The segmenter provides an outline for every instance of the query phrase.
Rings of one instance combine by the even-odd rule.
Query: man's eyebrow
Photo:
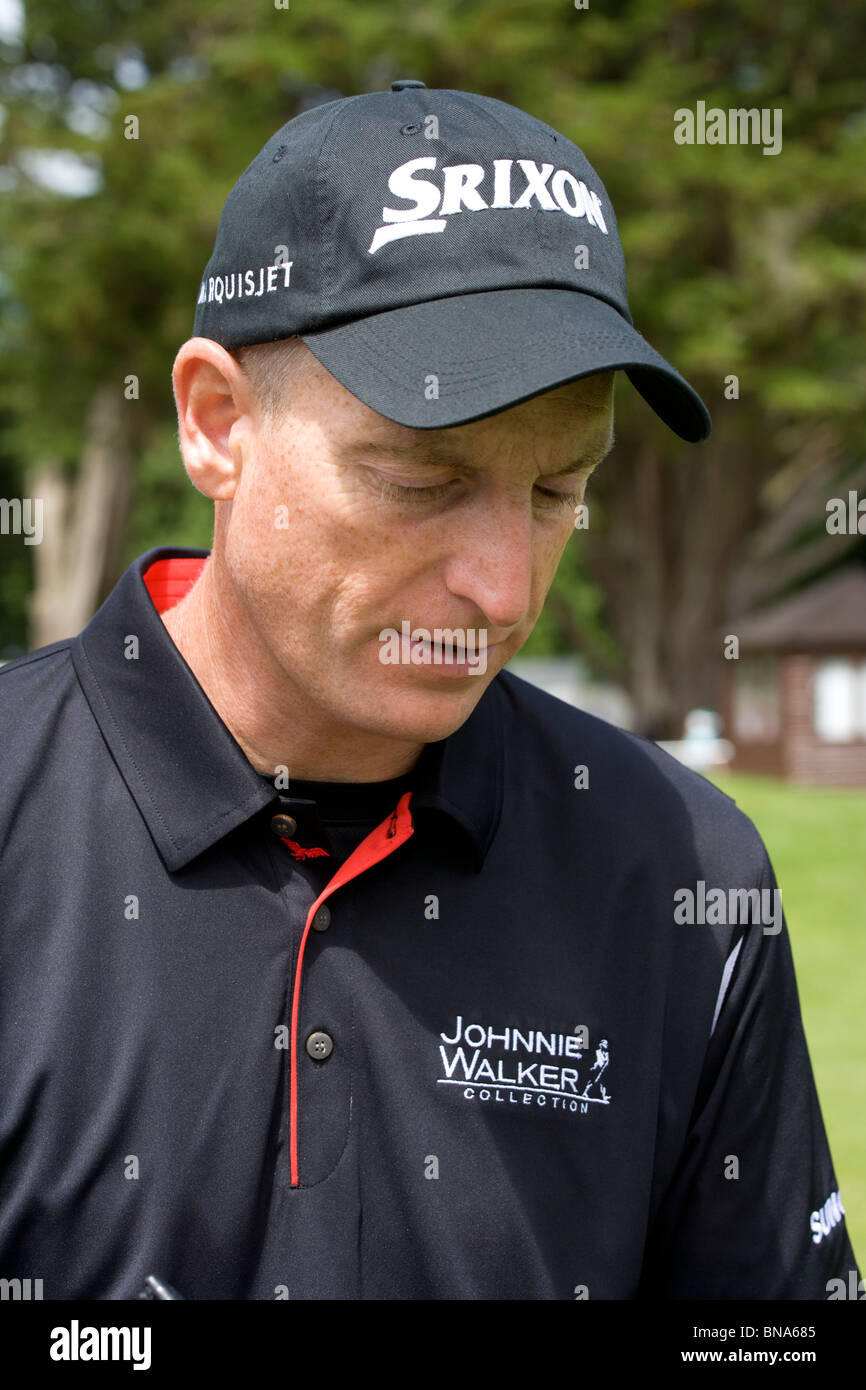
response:
[[[413,463],[425,459],[442,466],[449,464],[471,469],[459,452],[455,452],[446,442],[431,440],[421,440],[411,443],[389,442],[377,440],[358,440],[345,445],[340,452],[341,457],[348,459],[365,455],[376,455],[402,458]],[[612,431],[606,439],[586,445],[584,456],[545,476],[556,477],[594,467],[601,463],[615,443]]]
[[[588,468],[596,468],[610,452],[616,440],[612,430],[610,435],[603,440],[587,445],[583,458],[566,465],[562,468],[544,476],[549,477],[555,477]]]

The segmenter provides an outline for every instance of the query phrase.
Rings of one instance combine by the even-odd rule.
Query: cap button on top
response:
[[[280,837],[287,836],[291,836],[297,831],[297,821],[291,816],[284,814],[276,814],[271,818],[270,827],[273,832]]]
[[[426,84],[422,81],[414,79],[398,79],[391,83],[391,90],[397,92],[409,88],[419,88],[426,89]]]

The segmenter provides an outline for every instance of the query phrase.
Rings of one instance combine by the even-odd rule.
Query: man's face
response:
[[[465,721],[490,681],[526,641],[539,615],[561,555],[571,535],[587,477],[612,442],[612,373],[571,383],[484,420],[440,430],[413,429],[392,423],[360,402],[311,357],[308,373],[277,423],[246,417],[242,469],[233,499],[218,503],[214,552],[224,549],[225,566],[242,610],[271,659],[289,677],[288,686],[326,718],[370,733],[426,742],[445,738]],[[412,649],[381,638],[386,629],[401,635],[407,622],[411,630],[452,629],[465,636],[453,646]],[[456,664],[464,641],[466,661]]]

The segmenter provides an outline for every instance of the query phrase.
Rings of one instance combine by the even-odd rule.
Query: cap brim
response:
[[[710,437],[712,426],[708,408],[690,385],[612,306],[595,296],[557,288],[511,288],[431,300],[300,335],[312,354],[348,391],[385,418],[413,428],[436,429],[484,418],[567,382],[607,370],[622,369],[656,414],[681,438],[693,443]]]

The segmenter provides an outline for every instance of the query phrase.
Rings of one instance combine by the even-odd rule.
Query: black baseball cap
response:
[[[392,421],[415,428],[441,428],[483,418],[568,381],[620,368],[660,418],[687,442],[709,438],[710,412],[693,388],[634,328],[627,298],[625,262],[613,208],[598,174],[578,146],[551,126],[498,99],[450,89],[429,89],[415,79],[394,81],[390,89],[326,102],[293,118],[271,137],[239,178],[224,204],[213,251],[201,284],[192,331],[229,349],[298,335],[324,367],[359,400]]]

